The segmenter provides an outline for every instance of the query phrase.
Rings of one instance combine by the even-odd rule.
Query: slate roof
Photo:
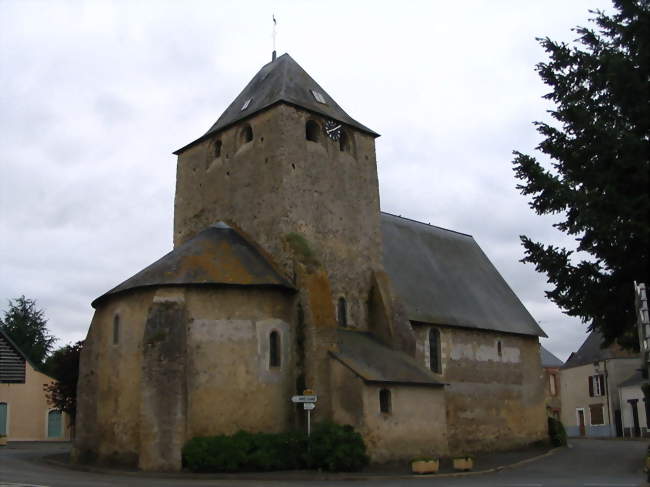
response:
[[[92,306],[96,307],[99,302],[111,295],[137,288],[156,286],[208,285],[261,286],[278,286],[293,290],[294,286],[278,271],[268,256],[240,232],[224,223],[220,222],[207,228],[188,241],[173,250],[149,266],[93,301]]]
[[[542,367],[555,367],[559,368],[565,363],[563,362],[544,347],[540,345],[540,349],[541,361]]]
[[[338,121],[374,136],[378,134],[350,117],[336,102],[289,54],[286,53],[262,67],[259,71],[207,132],[203,136],[173,153],[177,154],[213,134],[274,105],[282,102],[302,108]],[[326,104],[321,103],[316,100],[311,90],[317,91],[324,97]],[[245,101],[251,100],[246,109],[242,111]]]
[[[600,361],[618,358],[631,358],[638,357],[638,354],[627,350],[623,350],[619,345],[613,344],[604,349],[601,346],[603,342],[603,338],[600,332],[595,330],[590,333],[577,352],[572,353],[565,363],[563,368],[569,368],[592,363],[596,361]]]
[[[429,370],[418,363],[411,357],[405,353],[393,350],[382,344],[369,333],[357,331],[338,329],[339,352],[330,352],[332,356],[350,369],[367,383],[384,383],[435,386],[444,386],[445,384],[438,381]]]
[[[546,335],[471,236],[418,222],[382,212],[381,219],[384,253],[384,265],[398,294],[405,305],[409,320],[413,321],[538,336]]]

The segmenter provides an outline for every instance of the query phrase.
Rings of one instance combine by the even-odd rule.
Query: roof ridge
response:
[[[386,211],[381,211],[381,213],[387,215],[391,216],[412,222],[426,226],[431,227],[450,232],[473,238],[473,235],[458,231],[432,224],[419,221],[411,218],[405,217],[401,215],[397,215]]]

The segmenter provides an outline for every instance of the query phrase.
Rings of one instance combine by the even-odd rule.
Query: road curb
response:
[[[122,470],[64,462],[51,457],[42,457],[40,460],[50,465],[65,469],[95,473],[163,479],[210,480],[283,482],[300,481],[340,481],[397,480],[464,477],[494,473],[515,468],[541,459],[552,455],[564,447],[555,447],[540,455],[522,460],[514,463],[483,470],[434,474],[367,475],[361,474],[329,474],[321,472],[314,472],[307,475],[298,474],[294,476],[272,477],[263,475],[237,474],[212,474],[178,473],[147,472]]]

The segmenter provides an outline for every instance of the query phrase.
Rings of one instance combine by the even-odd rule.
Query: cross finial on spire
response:
[[[272,61],[275,61],[276,57],[276,28],[277,22],[275,18],[274,14],[272,14],[273,24],[273,44]]]

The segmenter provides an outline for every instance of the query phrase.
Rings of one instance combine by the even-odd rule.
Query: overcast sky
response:
[[[534,38],[542,36],[570,42],[575,36],[570,28],[588,24],[589,8],[611,9],[610,2],[600,0],[488,1],[330,1],[206,2],[124,1],[109,2],[0,0],[0,309],[6,309],[7,300],[24,294],[45,309],[51,332],[59,338],[59,345],[84,338],[93,313],[90,301],[171,250],[176,157],[171,153],[204,133],[272,54],[272,12],[278,20],[277,53],[288,52],[352,117],[383,135],[376,141],[382,210],[473,235],[550,338],[541,342],[563,360],[585,339],[585,325],[566,316],[545,297],[546,279],[519,261],[523,255],[518,236],[522,233],[550,243],[572,243],[550,226],[556,219],[537,217],[518,193],[511,162],[513,149],[531,153],[540,140],[531,122],[545,118],[550,105],[540,98],[549,90],[538,78],[533,66],[547,57]]]

